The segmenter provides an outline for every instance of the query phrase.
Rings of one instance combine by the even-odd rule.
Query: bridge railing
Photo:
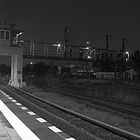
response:
[[[63,57],[64,51],[64,47],[62,46],[60,46],[56,43],[50,43],[38,41],[25,41],[23,45],[23,51],[24,55],[39,56],[47,56],[45,57],[50,56],[56,56]]]
[[[118,59],[116,51],[112,53],[114,54],[113,55],[109,52],[107,55],[106,52],[104,50],[100,50],[100,53],[98,53],[98,49],[94,48],[91,46],[83,46],[67,45],[67,49],[65,49],[64,45],[57,43],[50,43],[42,41],[24,41],[22,45],[23,49],[23,54],[27,56],[37,56],[38,58],[41,57],[60,57],[60,60],[62,56],[64,58],[81,59],[85,59],[95,61],[101,61],[106,60],[106,54],[109,60],[112,60],[110,59],[116,60]]]

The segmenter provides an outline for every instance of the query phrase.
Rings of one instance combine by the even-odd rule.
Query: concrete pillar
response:
[[[59,65],[58,67],[57,65],[58,71],[58,73],[61,74],[61,69],[63,68]]]
[[[10,85],[16,87],[23,87],[25,83],[23,83],[22,78],[22,71],[23,65],[22,67],[23,63],[23,58],[22,54],[14,54],[13,56],[12,54],[11,63],[11,80],[9,82]]]

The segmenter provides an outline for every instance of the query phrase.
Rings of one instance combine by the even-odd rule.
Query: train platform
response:
[[[48,122],[44,119],[40,117],[35,113],[31,111],[20,103],[11,97],[6,93],[1,90],[0,91],[0,140],[76,140],[76,139],[71,137],[55,126],[54,126]]]

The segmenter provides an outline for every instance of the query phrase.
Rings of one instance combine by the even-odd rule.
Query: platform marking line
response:
[[[10,96],[6,94],[5,96],[7,97],[11,97]]]
[[[65,140],[76,140],[76,139],[69,137],[71,138],[66,138],[62,135],[60,135],[64,132],[58,128],[54,126],[49,126],[51,127],[47,127],[50,129],[54,132]]]
[[[15,104],[20,106],[21,105],[23,104],[19,103],[15,103]]]
[[[64,132],[63,131],[54,126],[49,126],[51,127],[47,127],[50,129],[61,137],[65,140],[77,140],[73,138],[72,137],[68,138],[65,138],[60,134]],[[6,96],[7,98],[11,99],[12,102],[18,102],[4,92],[2,90],[2,94]],[[37,138],[38,139],[30,138],[32,137],[23,139],[21,140],[29,140],[27,139],[32,140],[40,140],[28,127],[24,124],[22,125],[25,125]],[[42,118],[37,118],[35,119],[42,123],[47,122],[47,121]],[[34,112],[30,111],[26,113],[30,114],[28,115],[36,115]],[[24,110],[28,110],[28,108],[27,108],[23,106],[21,107],[20,108]],[[23,105],[20,103],[16,103],[16,105]],[[1,102],[2,102],[0,99],[0,106],[1,106]],[[7,107],[6,104],[5,106]],[[10,122],[8,119],[7,120]],[[11,125],[14,127],[12,124]],[[20,135],[18,132],[17,133]],[[1,111],[1,108],[0,109]]]
[[[62,132],[58,132],[57,135],[59,135],[61,137],[65,140],[77,140],[73,138],[66,134],[68,136],[66,137],[70,137],[68,138],[65,137],[67,136],[63,136],[63,132],[64,134],[63,130]]]
[[[0,92],[3,94],[7,94],[5,92],[0,89]]]
[[[47,122],[47,121],[42,118],[37,118],[35,119],[42,123]]]
[[[11,97],[8,95],[6,94],[8,93],[6,93],[0,89],[0,92],[7,97]]]
[[[66,138],[68,139],[64,139],[67,140],[77,140],[73,138]]]
[[[15,100],[10,100],[13,102],[18,102]]]
[[[28,110],[28,108],[24,107],[19,107],[24,110]]]
[[[4,95],[6,95],[6,93],[0,90],[0,92]]]
[[[2,101],[3,100],[0,100],[0,110],[6,118],[16,131],[18,133],[22,140],[40,140],[25,124],[8,108]]]
[[[8,93],[6,93],[0,89],[0,92],[4,95],[8,97],[10,96],[6,94]]]
[[[4,96],[6,93],[0,91],[0,94],[1,92]]]
[[[8,98],[11,96],[7,95],[5,96]]]
[[[63,131],[54,126],[51,126],[47,128],[51,129],[54,133],[55,132],[56,133],[61,132]]]
[[[33,112],[31,111],[26,113],[30,114],[28,115],[37,115]]]
[[[7,99],[14,100],[12,99],[14,98],[10,97]]]

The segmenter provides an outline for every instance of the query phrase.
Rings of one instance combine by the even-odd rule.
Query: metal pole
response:
[[[105,61],[108,61],[109,57],[108,55],[109,45],[109,39],[113,38],[112,37],[111,35],[106,34],[106,56]]]
[[[46,43],[47,51],[47,58],[49,54],[49,46],[47,45],[50,45]]]
[[[121,61],[122,65],[122,79],[124,79],[123,75],[124,75],[125,66],[123,66],[127,63],[123,63],[126,61],[124,59],[125,55],[124,57],[125,45],[125,41],[128,41],[128,39],[124,38],[122,38],[122,63]]]
[[[44,43],[44,57],[46,54],[46,43]]]
[[[124,52],[125,48],[124,47],[124,43],[125,39],[123,37],[122,39],[122,52]]]
[[[64,41],[65,45],[65,56],[67,56],[67,49],[68,37],[67,33],[68,35],[68,29],[66,25],[64,30],[65,38],[65,43]]]
[[[32,41],[30,41],[29,46],[30,51],[30,55],[32,55]]]
[[[122,51],[123,53],[125,49],[125,45],[124,45],[126,40],[127,41],[129,40],[125,38],[122,38]]]
[[[33,48],[33,55],[32,53],[33,57],[35,54],[35,43],[34,41],[32,45],[34,46],[32,46]]]
[[[109,47],[108,43],[109,35],[106,35],[106,52],[108,52],[108,47]]]
[[[106,34],[106,50],[108,53],[109,46],[109,42],[108,44],[109,40],[109,39],[114,38],[110,35]]]

